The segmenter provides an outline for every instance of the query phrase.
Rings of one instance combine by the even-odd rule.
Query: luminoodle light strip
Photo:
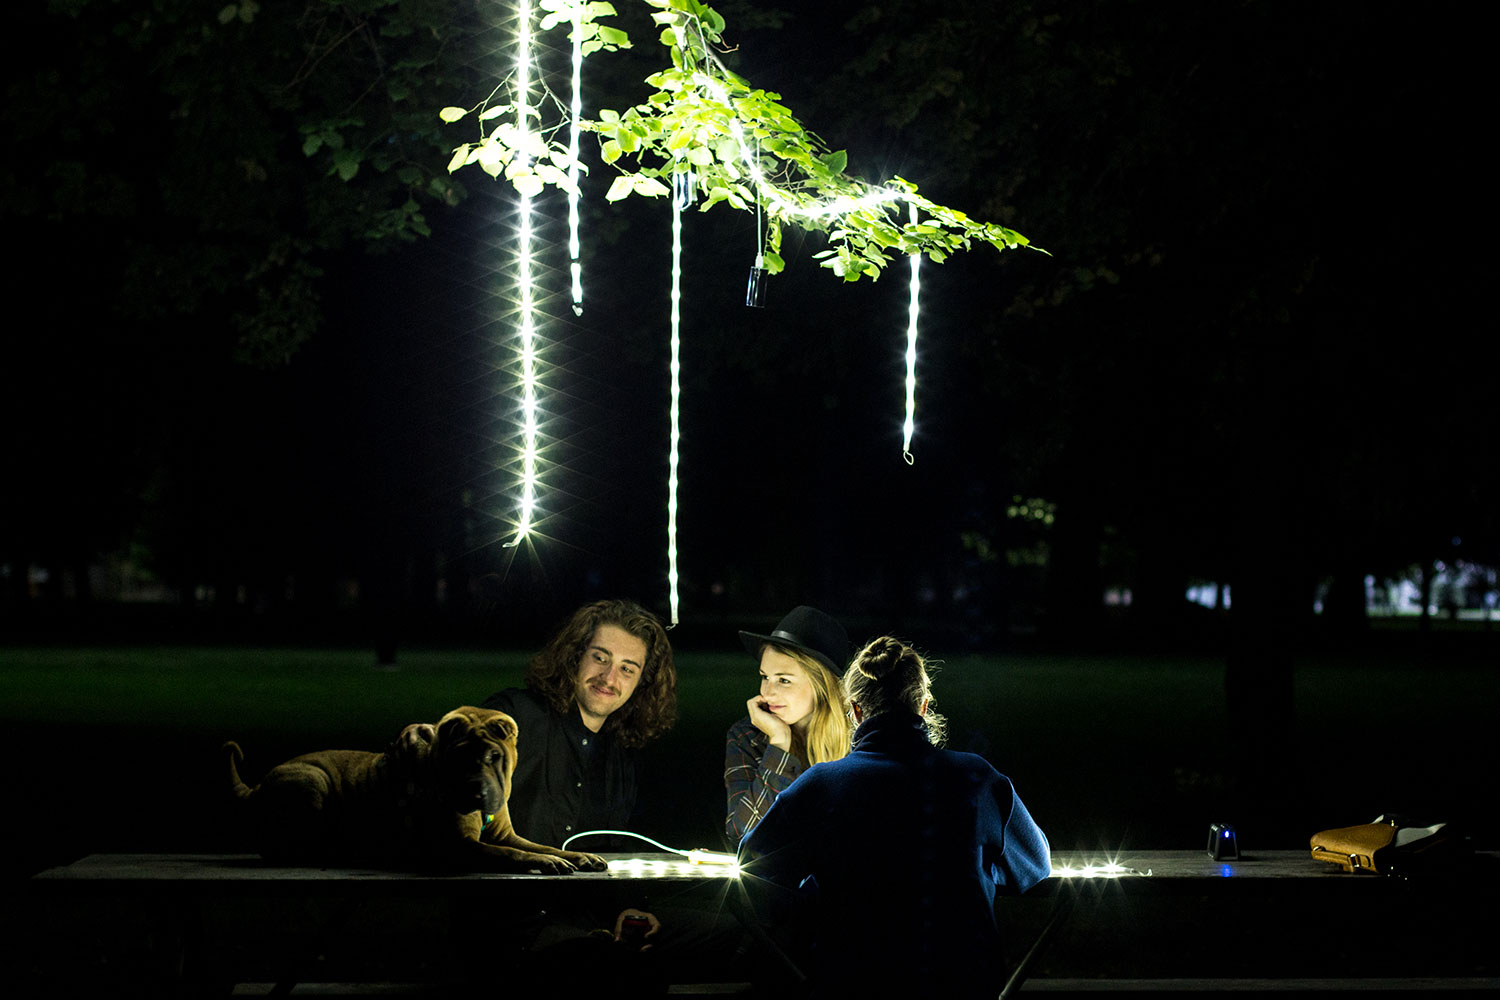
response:
[[[910,449],[914,433],[914,423],[918,326],[920,289],[920,272],[921,256],[919,252],[910,255],[910,273],[906,363],[906,406],[903,430],[903,457],[909,465],[915,461]],[[919,220],[916,205],[909,205],[911,223],[915,226]]]
[[[519,352],[522,400],[521,404],[522,446],[519,509],[516,542],[526,538],[531,530],[536,506],[538,414],[535,328],[536,322],[532,267],[532,196],[522,193],[520,197],[516,279],[519,292]],[[520,149],[527,149],[526,134],[530,127],[529,114],[531,79],[531,5],[529,0],[518,0],[518,41],[516,78],[518,127],[521,131]]]
[[[569,244],[573,310],[576,316],[582,314],[581,250],[579,232],[579,141],[582,110],[581,82],[582,64],[582,9],[576,7],[573,21],[571,116],[569,142],[569,172],[570,188],[568,194],[569,216]]]
[[[673,235],[670,304],[670,415],[668,501],[668,576],[670,624],[675,626],[679,620],[677,529],[680,422],[680,311],[681,285],[682,225],[683,199],[674,195],[672,229]]]

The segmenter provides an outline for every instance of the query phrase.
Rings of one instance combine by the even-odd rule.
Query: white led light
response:
[[[915,460],[910,450],[914,432],[915,393],[916,387],[916,370],[920,285],[921,253],[913,253],[910,257],[910,274],[906,361],[906,398],[905,419],[903,427],[903,457],[909,465]],[[913,226],[917,225],[918,217],[916,205],[909,205],[910,220]]]
[[[571,117],[569,139],[569,245],[573,308],[575,315],[582,315],[582,291],[579,226],[579,124],[582,113],[581,82],[582,62],[582,7],[575,8],[573,21],[572,72]]]
[[[1053,866],[1052,876],[1062,878],[1081,878],[1088,879],[1099,878],[1150,877],[1151,870],[1142,871],[1124,866],[1116,862],[1111,861],[1100,864],[1088,864],[1077,866]]]
[[[788,196],[766,178],[737,117],[730,120],[731,134],[739,148],[741,158],[756,190],[764,201],[771,203],[789,215],[820,221],[824,221],[854,212],[879,206],[903,198],[901,193],[886,189],[873,189],[861,196],[840,195],[822,203],[805,204]],[[702,72],[694,72],[693,81],[709,92],[714,99],[727,106],[732,106],[733,102],[728,92],[720,82]]]
[[[522,442],[521,451],[520,491],[516,543],[528,537],[532,527],[536,507],[538,418],[535,297],[532,267],[532,196],[521,193],[518,207],[519,219],[516,256],[516,277],[519,301],[518,332],[518,352],[520,365]],[[516,73],[517,117],[521,149],[527,148],[530,125],[529,109],[531,84],[531,0],[519,0],[517,8],[518,36]]]
[[[670,304],[670,392],[669,414],[670,422],[668,496],[668,575],[670,624],[675,626],[679,620],[677,545],[678,474],[680,429],[680,320],[682,229],[682,205],[680,199],[673,198],[673,236]]]

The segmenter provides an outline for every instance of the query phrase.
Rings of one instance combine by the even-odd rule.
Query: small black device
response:
[[[1240,857],[1237,841],[1237,835],[1234,827],[1228,824],[1215,823],[1210,826],[1207,848],[1207,852],[1212,859],[1221,861],[1236,860]]]

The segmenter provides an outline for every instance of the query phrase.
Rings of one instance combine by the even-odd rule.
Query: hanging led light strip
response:
[[[788,214],[816,220],[823,220],[904,199],[902,193],[886,189],[875,189],[860,197],[840,196],[814,206],[808,206],[788,197],[765,177],[758,154],[752,150],[739,121],[735,118],[730,120],[730,130],[758,196],[757,210],[762,201],[775,205]],[[912,254],[911,259],[910,296],[908,315],[907,346],[906,409],[903,430],[903,457],[909,465],[915,462],[910,449],[914,430],[916,346],[918,327],[920,278],[920,254]],[[694,73],[694,80],[722,104],[732,104],[729,93],[719,81],[701,71]],[[913,225],[917,220],[916,205],[907,203]],[[752,287],[756,276],[752,270]],[[747,305],[752,304],[747,296]]]
[[[916,379],[916,368],[920,287],[921,253],[910,254],[910,273],[906,360],[906,392],[905,419],[903,427],[903,457],[908,464],[914,464],[914,457],[911,452],[911,445],[914,433],[914,422]],[[909,205],[911,223],[914,227],[919,219],[916,205]]]
[[[739,149],[741,158],[759,195],[766,202],[774,205],[788,214],[815,220],[825,220],[903,199],[903,193],[887,189],[874,189],[860,197],[842,195],[813,206],[807,206],[787,196],[766,178],[738,119],[733,117],[729,123],[731,134]],[[731,107],[733,102],[728,92],[720,82],[707,74],[700,71],[693,74],[694,82],[708,90],[715,100]]]
[[[529,536],[536,509],[538,420],[536,348],[536,308],[532,269],[533,258],[532,196],[522,193],[519,198],[519,220],[516,255],[516,278],[519,302],[518,329],[518,355],[521,384],[521,423],[522,435],[519,510],[515,545]],[[527,149],[526,134],[530,130],[529,111],[531,80],[531,0],[519,0],[517,7],[518,33],[516,84],[517,122],[522,134],[519,148]]]
[[[668,575],[670,624],[675,626],[679,619],[677,544],[678,477],[680,426],[680,320],[682,233],[682,213],[687,201],[682,188],[690,189],[692,184],[679,181],[674,185],[672,230],[673,234],[670,303],[670,366],[668,516]],[[678,173],[673,180],[686,176]]]
[[[581,77],[583,56],[582,49],[582,9],[575,8],[573,22],[571,71],[572,75],[572,89],[570,111],[569,156],[569,247],[572,284],[572,302],[575,315],[582,315],[581,247],[579,233],[579,152],[580,122],[582,114]]]

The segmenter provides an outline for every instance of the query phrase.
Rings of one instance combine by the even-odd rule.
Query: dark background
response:
[[[1251,787],[1270,790],[1286,771],[1298,655],[1386,642],[1368,626],[1364,578],[1409,579],[1425,589],[1412,664],[1485,658],[1496,646],[1488,622],[1455,620],[1496,590],[1495,351],[1488,303],[1493,189],[1479,151],[1490,108],[1477,31],[1456,8],[1394,4],[896,3],[795,11],[724,2],[735,70],[773,91],[867,179],[904,175],[935,200],[1019,229],[1050,254],[980,248],[925,269],[915,464],[900,458],[906,294],[903,261],[877,283],[845,284],[815,266],[824,238],[787,231],[787,265],[761,311],[742,306],[755,222],[724,207],[685,220],[679,642],[732,646],[732,630],[808,602],[841,615],[857,638],[892,630],[939,652],[1028,648],[1206,652],[1223,658],[1237,766]],[[6,40],[5,291],[12,308],[0,381],[6,444],[0,472],[0,623],[9,642],[191,641],[364,644],[387,660],[415,642],[532,647],[580,601],[627,594],[666,614],[668,205],[601,202],[611,171],[595,161],[585,222],[585,313],[567,308],[561,199],[548,195],[544,509],[537,537],[512,548],[510,331],[504,313],[509,190],[468,167],[450,183],[440,106],[477,102],[498,77],[495,15],[481,4],[416,2],[213,10],[167,0],[148,6],[79,0],[29,7]],[[620,4],[635,50],[589,61],[594,106],[638,102],[659,59],[643,12]],[[1192,583],[1229,586],[1232,607],[1207,610],[1183,598]],[[310,134],[335,135],[360,169],[346,180],[332,142],[305,154]],[[1427,605],[1447,604],[1460,640],[1432,628]],[[1438,594],[1434,582],[1461,565],[1477,583]]]

